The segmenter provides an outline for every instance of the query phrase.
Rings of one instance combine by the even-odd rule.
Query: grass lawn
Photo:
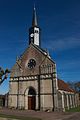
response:
[[[71,108],[68,110],[65,111],[67,112],[80,112],[80,106],[75,108]]]
[[[21,120],[42,120],[38,118],[26,117],[20,116],[20,117],[12,115],[10,115],[0,114],[0,117],[4,118],[8,118]]]

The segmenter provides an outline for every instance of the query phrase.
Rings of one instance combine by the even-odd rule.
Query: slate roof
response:
[[[76,91],[71,88],[70,87],[67,83],[62,80],[58,79],[58,88],[59,90],[63,90],[69,92],[74,92]]]

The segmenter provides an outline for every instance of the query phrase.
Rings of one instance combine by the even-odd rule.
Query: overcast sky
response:
[[[80,79],[80,1],[78,0],[0,0],[0,66],[4,68],[4,69],[7,68],[11,69],[11,68],[14,64],[16,60],[16,57],[21,55],[28,46],[28,30],[30,26],[31,28],[32,16],[33,6],[35,2],[37,12],[38,20],[38,24],[41,29],[41,38],[42,48],[49,50],[49,52],[53,60],[56,62],[57,68],[58,77],[64,80],[65,81],[79,81]],[[0,87],[0,93],[6,93],[8,90],[8,83],[9,79],[8,78]]]

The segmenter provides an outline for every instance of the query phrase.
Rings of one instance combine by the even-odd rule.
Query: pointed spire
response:
[[[35,5],[34,3],[33,15],[32,23],[32,27],[37,26],[37,18]]]

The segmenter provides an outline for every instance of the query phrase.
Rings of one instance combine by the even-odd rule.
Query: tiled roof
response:
[[[58,79],[58,88],[59,90],[63,90],[69,92],[74,92],[76,91],[71,88],[70,87],[67,83],[62,80]]]

